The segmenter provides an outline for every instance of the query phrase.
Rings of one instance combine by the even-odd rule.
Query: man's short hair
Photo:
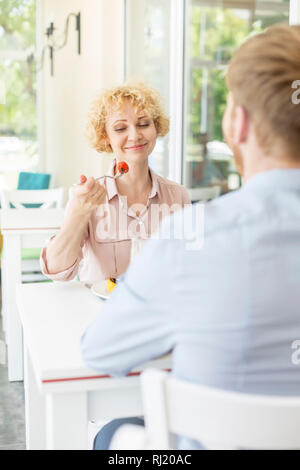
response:
[[[286,153],[295,160],[300,160],[300,106],[293,98],[296,89],[291,86],[300,80],[300,25],[292,26],[282,24],[270,27],[265,32],[254,35],[243,44],[234,55],[230,63],[227,73],[227,85],[232,94],[235,105],[241,105],[246,109],[254,125],[257,138],[259,143],[266,153],[274,156]]]

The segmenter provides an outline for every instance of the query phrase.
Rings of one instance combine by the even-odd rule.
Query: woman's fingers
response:
[[[106,193],[106,189],[96,180],[92,177],[86,179],[85,175],[80,175],[80,183],[73,188],[72,209],[74,213],[77,211],[81,214],[90,214],[101,204],[105,203]]]
[[[88,178],[86,182],[80,186],[79,193],[87,199],[102,198],[106,192],[106,189],[97,181],[93,178]]]
[[[89,177],[88,179],[85,175],[80,175],[78,187],[79,185],[81,190],[83,189],[83,192],[87,192],[91,190],[93,187],[96,181],[93,177]]]
[[[105,201],[104,200],[106,193],[106,189],[102,186],[99,183],[97,189],[91,198],[94,204],[99,204]]]
[[[89,192],[93,190],[96,186],[97,184],[96,180],[92,177],[89,177],[86,181],[83,186],[84,192]]]
[[[86,178],[85,175],[80,175],[80,184],[76,188],[75,192],[81,203],[89,212],[93,208],[95,208],[99,205],[105,201],[106,191],[105,187],[103,186],[96,180],[92,177]]]
[[[80,183],[78,184],[82,184],[86,182],[87,181],[87,177],[84,175],[80,175]]]
[[[96,189],[96,183],[97,183],[95,179],[91,177],[87,178],[84,175],[80,175],[80,182],[77,186],[76,184],[76,193],[79,195],[90,193],[95,187]]]

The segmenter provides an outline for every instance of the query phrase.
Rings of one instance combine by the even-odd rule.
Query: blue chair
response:
[[[49,189],[51,175],[49,174],[39,173],[21,172],[19,173],[17,189],[24,190],[32,190]]]
[[[49,189],[51,175],[46,173],[38,173],[24,172],[20,172],[19,174],[17,188],[19,190],[38,190]],[[40,204],[24,204],[25,207],[30,208],[36,208],[40,207]]]

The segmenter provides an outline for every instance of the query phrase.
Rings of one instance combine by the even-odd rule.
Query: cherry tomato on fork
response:
[[[119,173],[123,174],[128,173],[129,169],[129,167],[127,163],[123,161],[117,164],[117,169]]]

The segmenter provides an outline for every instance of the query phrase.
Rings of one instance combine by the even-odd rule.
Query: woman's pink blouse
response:
[[[183,186],[168,180],[158,175],[150,169],[152,181],[152,189],[148,199],[147,206],[141,207],[127,207],[126,197],[119,195],[114,179],[102,177],[100,183],[106,187],[107,193],[106,202],[93,211],[87,230],[83,238],[76,262],[69,268],[61,272],[53,274],[48,271],[46,257],[47,245],[42,249],[40,261],[42,272],[52,280],[61,281],[73,280],[78,274],[80,281],[93,282],[109,278],[117,278],[126,271],[130,261],[131,238],[146,238],[157,229],[162,218],[190,203],[190,199],[186,190]],[[114,175],[115,160],[107,174]],[[136,216],[136,209],[140,209],[139,217]],[[69,205],[67,203],[66,212]]]

